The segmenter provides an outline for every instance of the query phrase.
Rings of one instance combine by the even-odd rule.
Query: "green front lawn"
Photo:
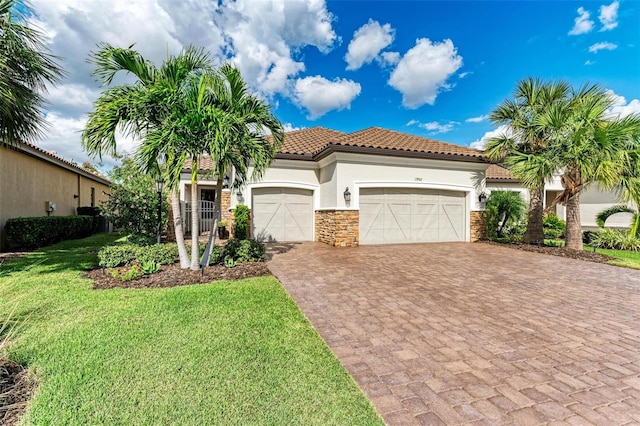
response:
[[[92,290],[90,281],[79,277],[81,271],[96,263],[96,249],[115,237],[103,234],[88,239],[66,242],[0,266],[0,317],[4,319],[13,311],[15,338],[10,350],[11,359],[29,366],[40,383],[25,418],[27,424],[123,424],[134,425],[177,424],[181,425],[238,424],[383,424],[372,406],[275,278],[269,277],[162,289],[140,290]]]
[[[609,262],[611,264],[624,267],[636,269],[640,269],[640,252],[607,249],[597,248],[596,252],[608,255],[617,258]],[[584,248],[586,250],[593,251],[593,248],[585,245]]]

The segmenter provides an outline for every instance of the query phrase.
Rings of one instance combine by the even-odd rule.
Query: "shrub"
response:
[[[86,216],[44,216],[42,217],[22,217],[9,219],[6,223],[5,229],[8,245],[13,248],[30,249],[46,246],[65,240],[86,237],[92,234],[93,222],[92,217]]]
[[[598,247],[611,249],[635,251],[640,251],[640,239],[630,233],[615,229],[603,229],[597,233],[597,235],[591,244]]]
[[[263,261],[265,256],[265,245],[256,240],[242,240],[233,238],[229,240],[226,245],[223,253],[221,257],[225,259],[231,258],[236,262],[256,262]]]
[[[151,176],[141,173],[132,159],[124,159],[121,165],[114,168],[110,175],[112,180],[111,193],[107,201],[102,204],[102,209],[109,220],[120,233],[154,237],[157,233],[158,219],[158,195],[155,188],[155,181]],[[162,202],[163,229],[166,225],[167,221],[168,203],[164,196]]]
[[[160,265],[174,263],[178,257],[178,250],[176,244],[158,244],[147,246],[141,246],[133,244],[121,244],[102,247],[98,254],[99,262],[100,266],[112,268],[138,262],[142,264],[148,264],[152,263]]]
[[[92,233],[98,232],[100,228],[100,221],[101,209],[97,207],[85,206],[77,208],[77,215],[90,216],[92,217]]]
[[[566,234],[566,222],[558,217],[557,214],[549,213],[545,214],[543,219],[544,235],[545,239],[557,239],[564,238]]]
[[[249,210],[247,206],[242,204],[236,206],[234,213],[234,217],[235,225],[234,234],[234,238],[240,240],[247,240],[249,233],[248,225],[249,227]]]
[[[494,239],[509,235],[517,237],[522,227],[520,223],[522,221],[525,205],[519,192],[509,191],[492,191],[486,203],[486,208],[484,213],[486,226],[485,230],[487,239]]]
[[[141,247],[133,244],[122,244],[118,245],[105,246],[98,252],[99,266],[106,267],[112,268],[128,264],[136,260],[140,253]]]
[[[597,232],[589,230],[585,230],[587,231],[583,231],[582,237],[583,239],[583,243],[586,244],[590,245],[595,244],[598,234]]]

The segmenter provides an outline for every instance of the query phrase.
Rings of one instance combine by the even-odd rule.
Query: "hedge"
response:
[[[85,237],[91,235],[93,227],[93,217],[89,216],[45,216],[43,217],[21,217],[8,219],[5,226],[6,237],[9,247],[24,249],[31,249],[45,246],[65,240]]]

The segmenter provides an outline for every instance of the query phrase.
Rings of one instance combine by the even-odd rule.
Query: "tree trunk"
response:
[[[221,202],[223,185],[223,179],[224,173],[219,173],[218,176],[216,184],[216,191],[215,206],[216,216],[218,220],[222,220],[221,206]]]
[[[184,234],[183,219],[181,215],[180,200],[178,190],[171,191],[171,203],[174,222],[174,228],[176,240],[178,248],[180,262],[180,266],[184,269],[188,267],[190,262],[184,239]]]
[[[544,188],[535,188],[529,190],[530,198],[530,204],[529,208],[527,230],[525,236],[525,243],[539,245],[544,244],[543,213],[543,200]]]
[[[579,198],[580,200],[580,193],[578,192],[569,198],[566,203],[566,232],[565,247],[574,250],[583,250],[583,244],[581,226]]]
[[[190,270],[200,270],[199,259],[199,211],[200,213],[198,194],[197,181],[192,180],[191,185],[191,203],[192,207],[191,212],[191,219],[192,223],[191,230],[191,261]]]

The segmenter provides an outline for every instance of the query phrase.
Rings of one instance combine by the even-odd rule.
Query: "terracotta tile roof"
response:
[[[399,154],[403,153],[415,156],[437,158],[447,157],[465,161],[485,161],[485,157],[482,151],[468,147],[439,141],[432,139],[377,127],[372,127],[349,134],[317,126],[312,128],[286,132],[283,146],[279,149],[277,157],[283,158],[313,160],[332,150],[338,151],[347,149],[351,152],[359,152],[361,148],[370,154]],[[198,168],[205,171],[213,169],[213,165],[209,157],[202,157]],[[183,170],[191,170],[191,163],[188,159]],[[266,136],[267,140],[271,140],[271,136]]]
[[[508,170],[502,167],[495,164],[491,164],[488,168],[485,174],[486,179],[490,181],[511,181],[516,182],[520,180],[515,178]]]
[[[198,167],[200,171],[208,171],[213,170],[213,161],[211,157],[207,155],[208,156],[203,156],[199,158],[198,163]],[[183,171],[190,171],[192,166],[192,162],[190,158],[186,159],[183,167]]]
[[[482,151],[464,146],[443,142],[428,138],[377,127],[372,127],[363,130],[348,134],[331,144],[346,146],[356,146],[360,147],[425,153],[484,158],[484,154]]]
[[[280,148],[279,153],[288,154],[313,154],[320,151],[331,142],[339,139],[347,135],[346,133],[325,128],[320,126],[311,128],[294,131],[286,132],[283,146]]]

